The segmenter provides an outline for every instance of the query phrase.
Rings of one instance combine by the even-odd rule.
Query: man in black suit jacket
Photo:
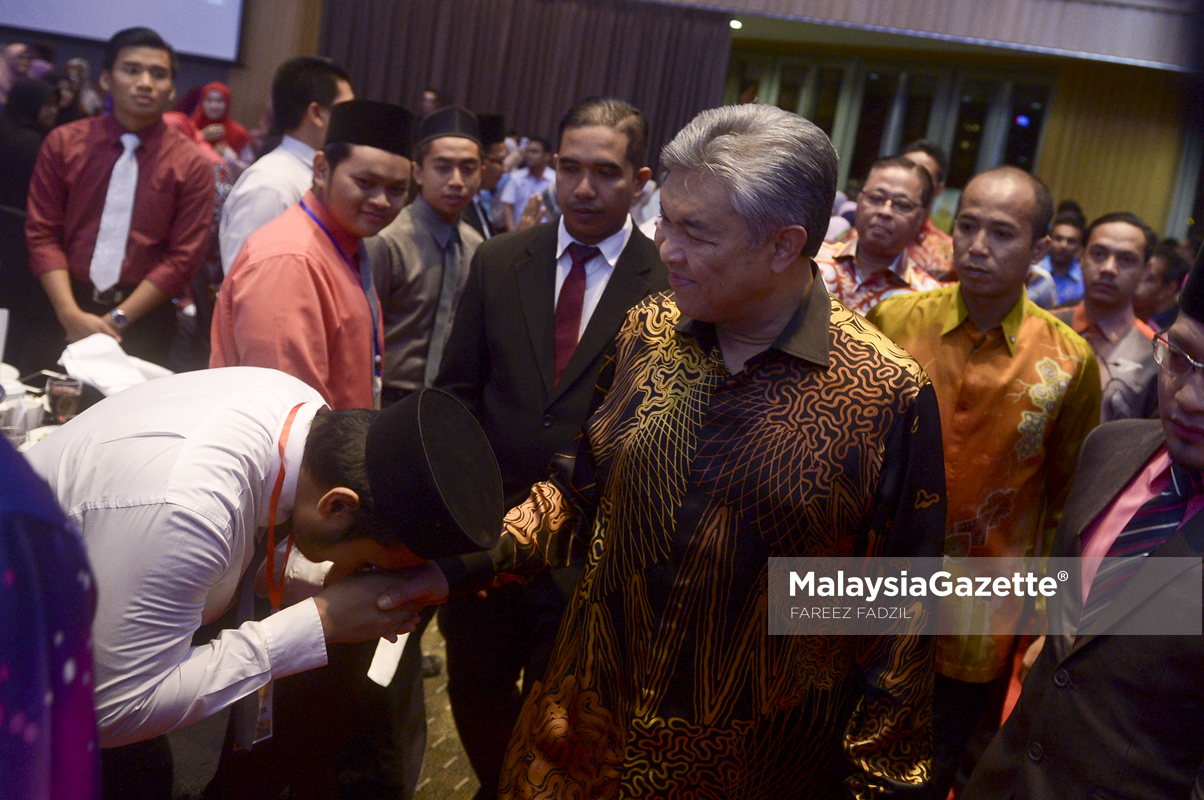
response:
[[[1024,685],[1019,703],[980,761],[963,795],[966,800],[1100,798],[1204,798],[1204,637],[1092,635],[1084,629],[1081,636],[1049,635]],[[1172,326],[1155,340],[1161,420],[1124,420],[1100,426],[1086,440],[1052,554],[1075,557],[1108,551],[1095,538],[1116,536],[1143,500],[1163,490],[1174,464],[1176,484],[1199,488],[1204,459],[1204,350],[1204,259],[1198,259],[1182,294],[1182,312]],[[1157,585],[1146,579],[1154,562],[1146,561],[1100,612],[1092,629],[1106,629],[1106,616],[1120,620],[1121,613],[1146,609]],[[1196,506],[1189,499],[1181,524],[1150,557],[1198,557],[1204,554],[1204,514],[1191,514]],[[1078,622],[1078,608],[1071,607],[1071,626]]]
[[[481,246],[474,257],[436,385],[455,394],[471,408],[481,422],[498,457],[508,504],[521,502],[534,482],[548,478],[551,457],[568,448],[587,418],[603,364],[628,310],[648,295],[670,287],[655,245],[635,228],[628,210],[651,174],[645,163],[647,124],[639,110],[614,98],[591,98],[575,104],[561,121],[559,150],[556,160],[558,200],[565,213],[559,221],[492,238]],[[447,640],[449,694],[461,739],[482,784],[479,799],[494,796],[503,756],[522,701],[515,684],[522,669],[525,689],[542,675],[576,573],[544,575],[526,586],[511,585],[491,591],[487,600],[468,596],[440,609],[440,627]]]

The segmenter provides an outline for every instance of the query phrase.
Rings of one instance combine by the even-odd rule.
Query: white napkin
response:
[[[170,370],[126,354],[117,341],[108,335],[97,333],[69,345],[59,360],[70,376],[94,387],[107,396],[148,380],[172,374]]]
[[[410,634],[406,633],[398,636],[396,642],[390,642],[383,638],[379,640],[367,677],[382,687],[387,687],[391,682],[399,665],[403,650]]]

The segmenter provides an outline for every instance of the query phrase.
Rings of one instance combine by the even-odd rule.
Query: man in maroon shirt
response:
[[[174,97],[175,54],[159,35],[145,27],[120,30],[107,44],[100,84],[112,96],[113,112],[55,128],[44,142],[31,180],[26,231],[31,267],[47,294],[69,343],[100,332],[118,339],[129,353],[164,364],[174,327],[174,310],[168,300],[181,293],[203,261],[209,242],[214,190],[214,172],[194,141],[163,123],[161,115]],[[108,245],[107,258],[94,255],[99,237]],[[116,177],[120,171],[127,182],[124,194]],[[109,275],[105,286],[97,286],[97,275]]]

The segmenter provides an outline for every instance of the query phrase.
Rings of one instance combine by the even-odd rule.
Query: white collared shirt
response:
[[[529,168],[524,167],[513,172],[510,179],[502,189],[500,195],[500,203],[512,205],[515,225],[523,213],[530,197],[542,193],[545,189],[555,186],[556,172],[551,166],[547,166],[540,177],[536,178],[531,175]]]
[[[585,263],[586,283],[578,340],[584,332],[593,313],[597,306],[622,252],[630,238],[634,225],[629,214],[621,229],[596,245],[601,252]],[[568,232],[562,216],[558,224],[557,266],[554,298],[558,297],[571,268],[572,261],[567,249],[575,240]]]
[[[285,448],[285,482],[278,506],[277,525],[291,517],[304,444],[314,415],[324,405],[320,394],[299,380],[275,370],[240,367],[183,373],[135,386],[93,407],[31,449],[27,456],[35,471],[46,480],[69,518],[80,528],[97,584],[98,606],[93,628],[97,720],[102,746],[117,746],[145,739],[202,720],[276,678],[326,664],[323,627],[313,599],[307,599],[261,621],[249,621],[203,646],[190,646],[196,628],[219,617],[236,600],[238,585],[253,558],[257,533],[266,525],[270,498],[280,465],[279,437],[289,410],[302,403]]]
[[[285,135],[277,147],[256,161],[241,174],[228,195],[223,206],[219,232],[219,244],[224,274],[228,271],[239,251],[251,234],[299,201],[312,186],[315,149],[293,137]]]

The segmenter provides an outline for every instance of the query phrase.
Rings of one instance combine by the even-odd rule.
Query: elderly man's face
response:
[[[895,257],[914,241],[927,217],[927,211],[921,204],[923,188],[921,178],[914,169],[898,167],[886,167],[872,171],[858,197],[855,215],[855,226],[858,234],[857,247],[876,256]]]
[[[677,305],[684,314],[700,321],[716,323],[740,323],[756,317],[770,302],[773,291],[770,270],[774,249],[768,241],[750,249],[746,224],[732,209],[728,187],[717,177],[675,169],[670,172],[662,188],[660,218],[655,239],[660,255],[668,270]]]

